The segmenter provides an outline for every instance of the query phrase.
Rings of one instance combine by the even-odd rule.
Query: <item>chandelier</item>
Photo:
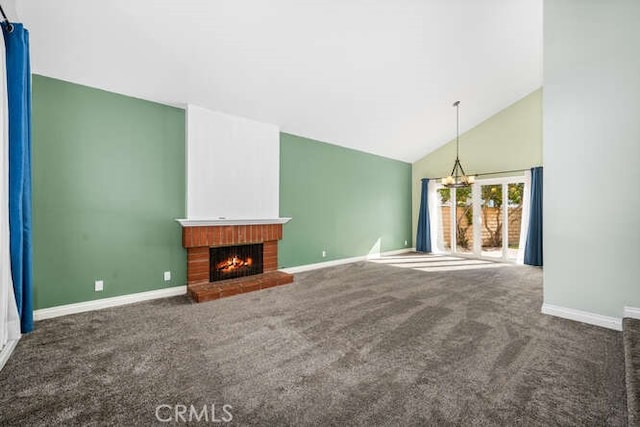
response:
[[[459,159],[459,109],[460,101],[456,101],[453,105],[456,109],[456,127],[457,131],[456,138],[456,158],[451,172],[449,176],[442,178],[441,182],[445,187],[452,188],[468,187],[475,182],[475,177],[466,175]]]

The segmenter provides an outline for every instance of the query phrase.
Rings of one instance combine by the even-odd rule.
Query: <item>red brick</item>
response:
[[[277,286],[278,285],[278,281],[276,280],[266,280],[262,282],[261,289],[264,289]]]
[[[209,255],[209,248],[205,247],[195,247],[191,248],[188,248],[187,253],[187,255],[189,260],[201,259],[207,259]]]
[[[231,231],[232,233],[231,227],[227,226],[223,226],[223,232],[221,242],[222,245],[226,245],[231,243],[232,242],[231,235]]]
[[[286,284],[293,282],[293,275],[278,271],[274,271],[252,276],[232,279],[213,283],[201,282],[195,284],[189,283],[188,290],[189,295],[197,302],[207,301],[233,295],[242,292],[250,292]]]
[[[208,254],[198,254],[196,255],[188,255],[187,260],[187,265],[198,264],[208,264],[209,262],[209,258]]]
[[[237,240],[237,227],[233,226],[230,227],[231,244],[236,244]]]
[[[208,272],[210,271],[208,262],[200,262],[196,263],[189,263],[187,267],[189,273],[197,273]]]
[[[195,247],[199,246],[198,237],[198,228],[196,227],[190,227],[191,229],[191,247]]]
[[[211,227],[212,231],[212,239],[209,243],[209,247],[214,247],[220,245],[220,240],[221,242],[220,235],[220,228],[222,228],[217,226],[213,226]]]
[[[193,277],[188,276],[187,278],[187,282],[189,285],[196,284],[204,284],[208,283],[209,278],[208,276],[204,277],[191,276]]]
[[[211,246],[213,241],[214,241],[214,228],[212,227],[207,227],[207,233],[206,246]]]
[[[208,263],[209,258],[208,254],[205,254],[201,255],[188,255],[187,260],[187,266],[191,263]]]
[[[188,288],[188,292],[191,297],[197,302],[201,302],[208,301],[216,299],[221,298],[220,287],[218,286],[210,286],[210,284],[200,284],[196,285],[190,285]]]
[[[261,285],[259,281],[249,281],[251,282],[242,283],[241,287],[242,285],[243,292],[249,292],[256,291],[261,289]]]
[[[221,297],[225,297],[239,294],[243,292],[242,286],[239,284],[230,284],[226,285],[220,286],[220,295]]]
[[[206,279],[208,281],[210,275],[209,271],[204,271],[200,270],[202,271],[187,271],[187,277],[189,281]]]
[[[196,233],[197,245],[199,247],[205,246],[206,234],[207,233],[203,234],[204,228],[202,227],[197,227],[194,229],[194,233]]]
[[[187,266],[192,265],[209,264],[209,260],[208,257],[192,256],[188,256],[187,259]]]
[[[193,248],[199,246],[197,245],[196,232],[196,228],[194,227],[189,227],[190,229],[190,247]]]

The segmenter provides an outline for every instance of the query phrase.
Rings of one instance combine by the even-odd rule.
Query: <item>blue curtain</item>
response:
[[[528,229],[527,241],[525,246],[524,263],[529,265],[538,266],[543,266],[543,167],[536,167],[531,169],[531,194],[530,213]]]
[[[29,34],[22,24],[12,22],[13,30],[9,31],[5,22],[2,26],[6,50],[7,84],[9,127],[9,214],[11,269],[17,306],[21,321],[22,334],[33,330],[33,296],[31,220],[31,79],[29,55]]]
[[[430,222],[428,200],[428,187],[429,179],[425,178],[422,181],[421,198],[418,222],[416,244],[416,250],[420,252],[432,252],[430,234]]]

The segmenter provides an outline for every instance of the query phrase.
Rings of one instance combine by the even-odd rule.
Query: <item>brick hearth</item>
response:
[[[241,293],[254,291],[293,282],[293,276],[283,272],[277,271],[278,261],[278,250],[277,241],[282,238],[282,224],[256,224],[254,225],[243,225],[183,226],[183,245],[187,250],[187,276],[188,294],[197,302],[201,302],[225,297]],[[263,274],[254,275],[221,281],[209,282],[210,274],[210,247],[263,243]]]
[[[293,282],[293,275],[278,271],[273,271],[266,273],[244,277],[209,283],[194,284],[188,286],[188,294],[196,302],[203,302],[243,293],[256,291]]]

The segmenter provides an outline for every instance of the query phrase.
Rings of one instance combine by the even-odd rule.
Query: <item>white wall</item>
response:
[[[279,214],[279,128],[274,125],[211,111],[192,105],[188,105],[186,115],[187,119],[187,218],[192,219],[215,219],[222,217],[233,219],[246,219],[277,218]]]
[[[11,22],[22,22],[21,18],[18,12],[17,11],[16,4],[16,0],[6,0],[2,2],[3,8],[6,14],[10,21]]]
[[[544,294],[545,303],[621,318],[624,305],[640,307],[640,191],[638,187],[640,180],[640,48],[640,0],[546,0],[544,4],[544,99],[543,103],[544,211]]]

